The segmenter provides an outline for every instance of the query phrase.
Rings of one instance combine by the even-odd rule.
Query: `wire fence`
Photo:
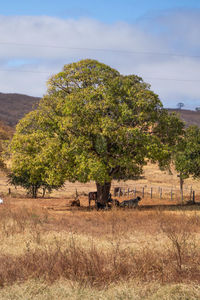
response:
[[[162,201],[189,202],[187,201],[200,202],[200,189],[195,188],[195,189],[191,186],[185,185],[182,194],[178,186],[170,186],[172,187],[161,185],[154,185],[131,182],[119,182],[113,181],[111,188],[111,193],[113,197],[123,197],[128,199],[135,198],[138,196],[142,197],[143,199],[154,200],[154,199]],[[59,191],[55,191],[54,194],[59,197],[60,196],[73,196],[77,190],[79,194],[83,194],[86,195],[90,192],[96,190],[96,185],[93,181],[84,184],[79,182],[71,183],[67,182]],[[16,189],[12,186],[10,186],[6,180],[1,180],[0,185],[0,192],[5,195],[14,195],[15,193],[26,194],[25,190],[19,187]]]
[[[130,198],[140,196],[145,199],[156,199],[172,201],[181,202],[185,202],[192,201],[190,202],[200,201],[200,190],[195,190],[191,187],[189,188],[185,188],[181,191],[180,189],[174,187],[152,186],[142,186],[142,185],[123,187],[115,185],[113,186],[112,187],[112,192],[114,196],[121,197],[125,197]]]

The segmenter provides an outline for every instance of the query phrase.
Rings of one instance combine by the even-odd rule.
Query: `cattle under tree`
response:
[[[120,207],[118,206],[120,206],[120,202],[116,199],[109,198],[111,199],[108,201],[108,202],[112,204],[112,206]]]
[[[80,201],[78,198],[77,200],[73,200],[70,205],[71,206],[81,207],[80,206]]]
[[[91,205],[91,201],[94,200],[95,201],[95,205],[96,207],[97,197],[97,192],[90,192],[88,193],[88,197],[89,209]]]
[[[120,207],[125,207],[123,208],[127,207],[130,208],[134,208],[138,206],[139,201],[143,200],[139,196],[134,199],[126,200],[122,202],[121,201]]]
[[[108,207],[108,203],[112,203],[113,199],[112,198],[111,193],[109,193],[109,197],[106,202],[106,204],[99,203],[101,202],[99,201],[98,200],[98,194],[95,190],[95,192],[90,192],[88,193],[88,197],[89,209],[91,206],[91,201],[95,201],[95,205],[96,209],[103,209],[107,207]]]
[[[75,206],[80,207],[80,203],[79,196],[76,188],[76,193],[74,199],[71,203],[70,206]]]

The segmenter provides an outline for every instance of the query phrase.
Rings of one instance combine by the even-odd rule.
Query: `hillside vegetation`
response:
[[[39,97],[34,97],[26,95],[20,94],[15,93],[13,94],[0,93],[0,119],[8,125],[13,126],[15,126],[22,117],[27,113],[34,109],[35,105],[36,106],[40,99]],[[187,126],[192,125],[196,125],[200,127],[200,111],[183,110],[173,109],[168,109],[170,113],[171,112],[175,112],[179,114],[181,118],[181,119],[185,121]]]
[[[168,109],[169,112],[176,112],[180,117],[186,124],[186,126],[195,125],[199,126],[200,128],[200,111],[185,110],[181,109],[182,110],[174,109]]]
[[[12,126],[14,127],[17,123],[24,115],[32,110],[33,110],[34,106],[39,102],[40,98],[36,97],[26,96],[28,95],[16,94],[8,94],[0,93],[0,120],[7,124],[7,125]]]

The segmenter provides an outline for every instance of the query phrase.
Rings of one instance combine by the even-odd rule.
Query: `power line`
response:
[[[187,55],[179,53],[169,53],[159,52],[141,51],[129,50],[117,49],[101,48],[77,47],[59,46],[55,45],[33,44],[24,43],[4,42],[0,42],[0,45],[12,45],[20,47],[22,46],[25,47],[30,47],[49,48],[61,49],[74,50],[79,50],[84,51],[82,50],[91,51],[107,52],[122,53],[134,55],[135,54],[141,55],[139,54],[146,55],[153,55],[166,56],[179,57],[188,58],[186,57],[193,58],[200,58],[200,55]]]
[[[186,82],[200,82],[200,79],[187,79],[171,78],[164,78],[154,77],[150,77],[143,75],[142,74],[143,79],[145,77],[146,79],[155,80],[173,81]],[[29,73],[42,74],[46,74],[51,75],[52,73],[53,72],[42,71],[26,70],[9,69],[0,69],[0,72],[8,72],[25,73]],[[139,74],[138,76],[140,76]]]
[[[170,81],[174,81],[189,82],[200,82],[200,79],[185,79],[171,78],[161,78],[151,77],[147,77],[144,75],[142,76],[148,79],[155,80],[161,80]]]
[[[37,73],[42,74],[49,74],[52,72],[42,71],[27,70],[8,69],[0,69],[0,72],[10,72],[25,73],[34,73],[39,74]]]

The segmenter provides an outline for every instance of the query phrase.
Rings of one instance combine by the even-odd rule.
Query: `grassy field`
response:
[[[180,199],[171,200],[157,197],[150,198],[148,193],[141,202],[138,209],[114,209],[107,211],[88,210],[87,193],[95,189],[94,183],[89,183],[85,185],[66,183],[64,188],[45,198],[29,199],[22,189],[13,189],[10,196],[7,192],[9,186],[6,182],[6,178],[2,175],[0,185],[4,204],[0,206],[0,299],[117,299],[144,299],[149,300],[168,299],[200,299],[200,205],[180,205]],[[145,171],[145,178],[137,182],[137,186],[143,186],[147,189],[151,186],[155,187],[178,188],[178,179],[176,174],[170,175],[161,172],[154,166],[146,166]],[[80,196],[81,207],[70,207],[70,201],[74,196],[76,188]],[[134,187],[136,183],[131,181],[124,183],[114,182],[113,186]],[[191,180],[186,181],[186,186],[198,189],[198,183]],[[118,200],[128,199],[127,195]]]

